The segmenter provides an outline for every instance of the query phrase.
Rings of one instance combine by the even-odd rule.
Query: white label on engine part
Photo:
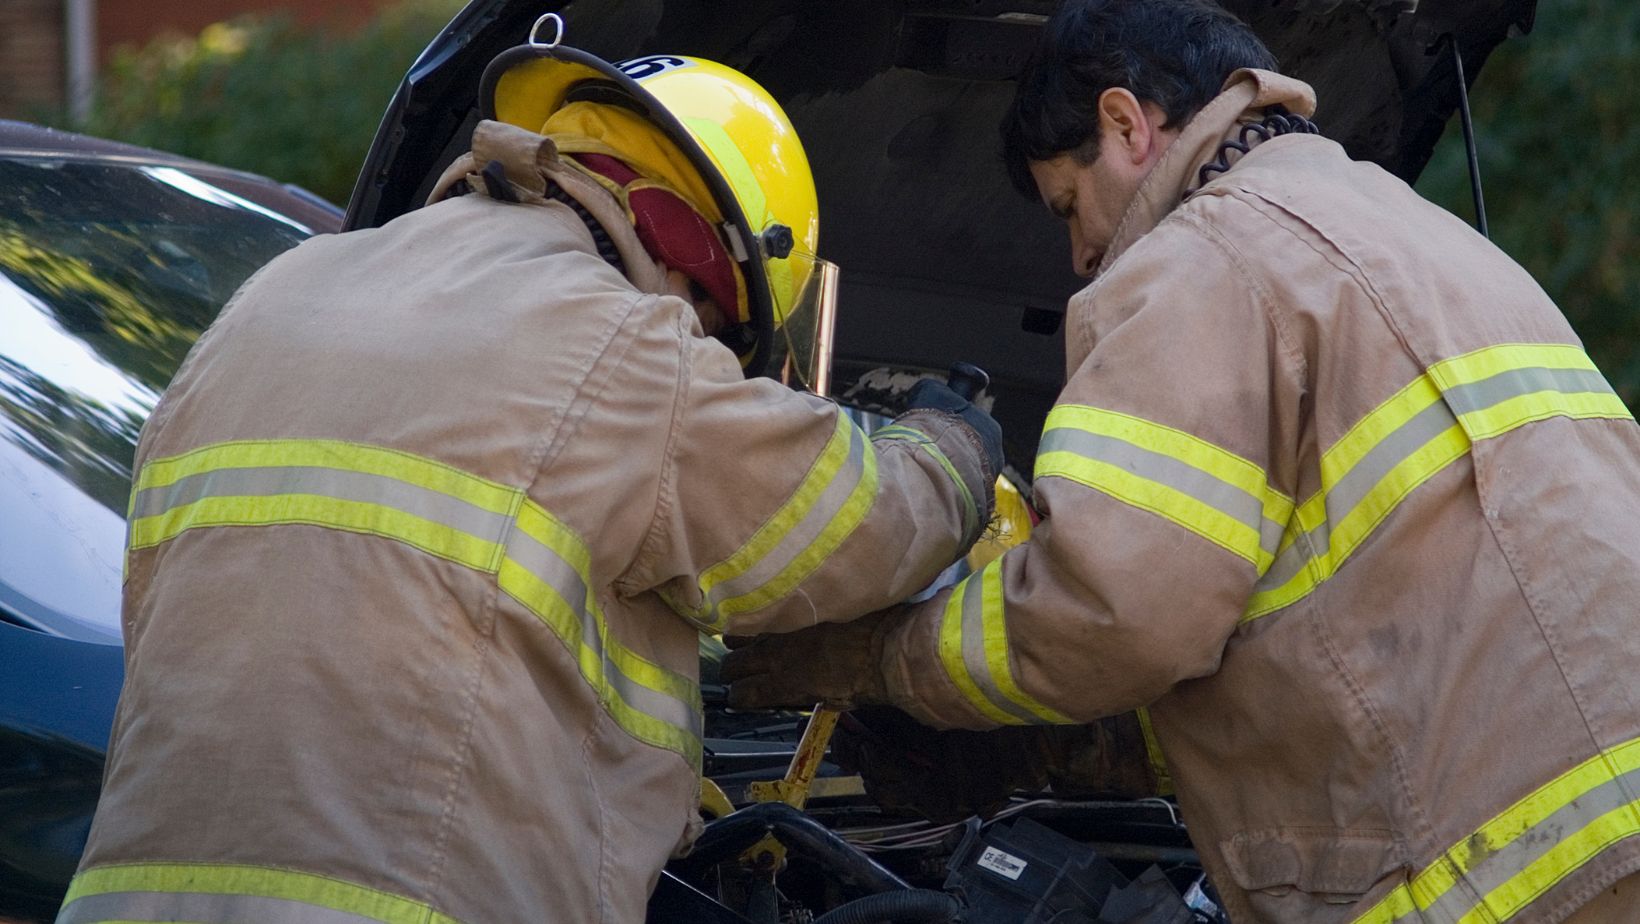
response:
[[[978,861],[978,865],[990,870],[1011,880],[1017,880],[1027,866],[1026,861],[993,847],[986,847]]]
[[[1202,887],[1205,875],[1194,882],[1183,898],[1187,908],[1200,911],[1211,917],[1218,914],[1218,906],[1207,895]]]

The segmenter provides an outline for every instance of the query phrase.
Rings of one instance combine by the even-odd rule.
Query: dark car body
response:
[[[308,193],[256,176],[162,153],[13,122],[0,122],[0,679],[0,914],[50,914],[73,870],[94,808],[111,721],[123,674],[119,615],[126,504],[138,431],[189,347],[244,278],[278,253],[315,233],[338,230],[342,213]]]

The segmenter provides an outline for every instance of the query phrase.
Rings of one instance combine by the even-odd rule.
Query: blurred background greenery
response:
[[[1630,0],[1540,0],[1536,28],[1527,38],[1505,42],[1485,65],[1471,93],[1489,224],[1493,240],[1527,268],[1557,302],[1630,408],[1640,410],[1640,116],[1640,4]],[[1455,117],[1417,187],[1424,196],[1471,220],[1473,211],[1461,130]]]
[[[118,53],[102,74],[89,121],[68,127],[90,134],[130,142],[250,171],[303,187],[343,206],[390,97],[418,54],[463,5],[463,0],[404,0],[388,7],[356,31],[303,27],[282,16],[251,16],[209,26],[197,36],[168,38]]]
[[[1631,0],[1542,0],[1532,35],[1505,43],[1485,66],[1472,95],[1493,240],[1528,268],[1565,312],[1631,408],[1640,405],[1640,117],[1640,5]],[[416,54],[462,5],[462,0],[403,0],[351,34],[302,29],[281,18],[249,18],[212,26],[196,37],[161,41],[120,55],[105,74],[93,115],[81,130],[238,167],[306,187],[338,204],[344,204],[385,105]],[[1455,117],[1418,186],[1423,195],[1468,218],[1472,211],[1461,133]]]

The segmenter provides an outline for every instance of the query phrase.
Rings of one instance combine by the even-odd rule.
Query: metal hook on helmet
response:
[[[556,13],[546,13],[538,18],[533,25],[529,33],[528,44],[536,48],[549,49],[557,47],[563,40],[566,26],[564,20]],[[543,25],[550,22],[554,27],[554,32],[550,42],[543,42],[539,40],[538,35]]]

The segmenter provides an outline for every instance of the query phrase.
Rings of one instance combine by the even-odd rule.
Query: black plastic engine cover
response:
[[[975,827],[950,861],[945,889],[957,895],[967,906],[963,918],[967,924],[1046,924],[1191,924],[1197,919],[1168,881],[1155,866],[1132,882],[1090,848],[1029,819],[1022,818],[1006,825],[997,825],[982,834]]]

